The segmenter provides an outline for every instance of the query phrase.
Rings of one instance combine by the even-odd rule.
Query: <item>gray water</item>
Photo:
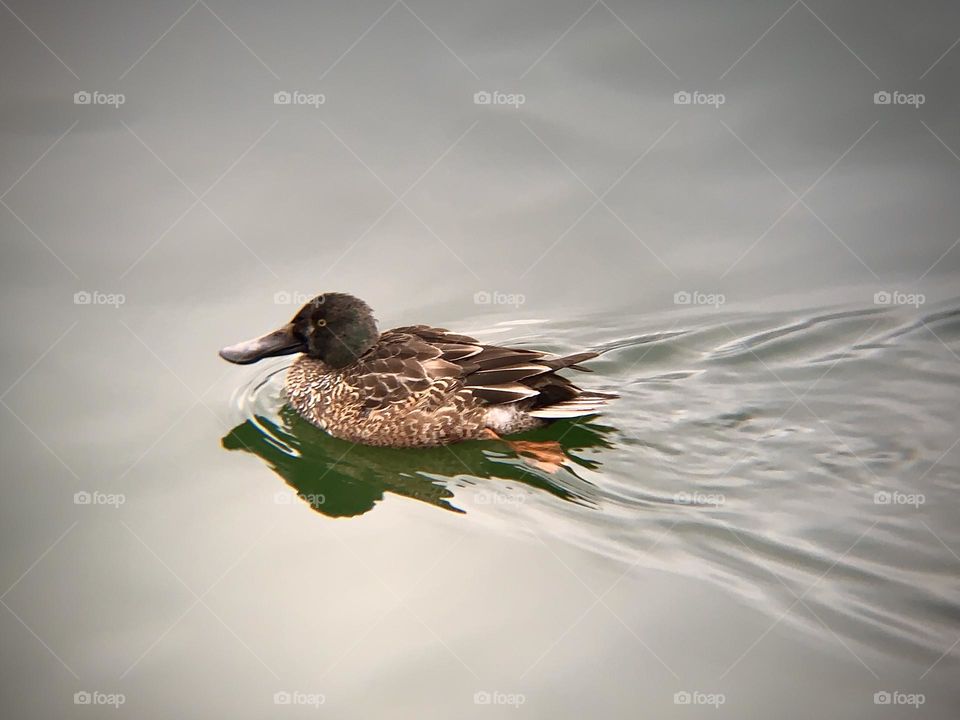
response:
[[[5,717],[748,717],[956,717],[960,626],[960,526],[958,522],[960,331],[957,85],[959,9],[944,2],[897,8],[868,3],[299,4],[217,3],[8,3],[0,8],[2,314],[2,704]],[[293,415],[279,396],[287,357],[244,368],[225,365],[215,350],[283,323],[308,296],[333,289],[355,293],[373,305],[382,328],[426,322],[500,343],[560,352],[601,349],[582,385],[622,395],[604,415],[535,432],[527,439],[559,441],[568,459],[558,473],[543,472],[500,443],[481,442],[424,450],[367,448],[332,439]],[[474,104],[474,92],[522,93],[522,105]],[[119,106],[73,103],[81,91],[124,94]],[[724,94],[719,106],[673,103],[681,91]],[[923,94],[923,104],[874,104],[880,91]],[[325,95],[323,104],[273,104],[281,91]]]

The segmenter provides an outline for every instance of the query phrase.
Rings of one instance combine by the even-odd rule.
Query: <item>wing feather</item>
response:
[[[599,404],[595,398],[586,401],[580,388],[555,372],[566,368],[586,370],[577,364],[596,356],[594,352],[584,352],[564,357],[554,357],[535,350],[486,345],[471,337],[424,325],[397,328],[383,333],[377,345],[362,356],[349,381],[364,399],[364,407],[370,410],[409,400],[413,395],[426,392],[432,387],[445,394],[459,386],[481,401],[491,404],[503,404],[527,401],[533,415],[544,417],[569,417],[594,411]]]

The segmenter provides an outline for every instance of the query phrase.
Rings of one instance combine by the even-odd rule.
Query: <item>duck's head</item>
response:
[[[344,367],[355,361],[367,350],[375,344],[379,336],[375,319],[369,306],[360,299],[345,293],[326,293],[313,298],[300,309],[290,322],[266,335],[225,347],[219,351],[220,356],[231,363],[248,364],[270,357],[302,352],[335,368]]]

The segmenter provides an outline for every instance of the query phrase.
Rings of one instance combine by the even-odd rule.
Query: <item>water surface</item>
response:
[[[56,0],[6,0],[0,8],[0,338],[0,447],[2,451],[0,665],[3,717],[668,718],[955,718],[960,704],[960,501],[960,271],[957,3],[554,2],[333,2],[69,3]],[[547,474],[495,441],[406,451],[349,446],[285,411],[279,394],[287,358],[245,368],[226,365],[216,349],[284,323],[307,297],[326,291],[349,291],[371,303],[383,328],[430,322],[486,340],[558,352],[604,350],[579,382],[621,396],[604,415],[531,433],[529,440],[558,440],[569,458],[561,471]],[[875,92],[924,93],[923,105],[874,104]],[[474,104],[475,92],[523,93],[523,105]],[[324,93],[324,104],[274,104],[275,92]],[[73,103],[82,91],[125,94],[121,106]],[[683,91],[725,94],[720,107],[673,102]],[[84,693],[124,696],[119,708],[83,706]]]

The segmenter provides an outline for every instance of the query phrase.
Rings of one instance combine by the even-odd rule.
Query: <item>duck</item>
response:
[[[600,355],[592,350],[559,356],[531,349],[488,345],[470,336],[427,325],[404,326],[381,332],[369,304],[348,293],[334,292],[317,295],[304,305],[288,323],[262,336],[222,348],[218,355],[230,363],[245,365],[278,356],[300,354],[288,368],[283,390],[287,403],[306,420],[332,436],[357,444],[392,447],[432,447],[473,440],[494,439],[539,428],[561,419],[598,415],[616,394],[583,390],[558,372],[564,370],[591,372],[581,364]]]

